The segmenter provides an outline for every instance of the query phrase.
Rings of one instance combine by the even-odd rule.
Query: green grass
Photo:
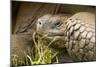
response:
[[[24,61],[22,61],[18,58],[21,58],[16,56],[17,55],[13,55],[12,60],[12,64],[13,66],[24,65],[33,65],[46,64],[58,63],[58,59],[57,55],[59,52],[49,47],[51,44],[52,46],[52,44],[55,40],[55,39],[51,41],[48,41],[47,43],[46,37],[48,36],[45,35],[41,37],[36,35],[36,33],[33,33],[33,40],[35,48],[35,50],[33,51],[29,49],[28,52],[30,54],[25,54],[25,56],[26,58],[22,60]],[[32,53],[33,52],[35,53]]]

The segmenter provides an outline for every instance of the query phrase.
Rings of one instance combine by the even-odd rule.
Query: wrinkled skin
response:
[[[37,33],[41,35],[45,35],[46,34],[48,35],[48,39],[52,39],[56,38],[57,40],[61,39],[59,40],[63,40],[63,43],[58,43],[57,42],[56,47],[60,47],[62,48],[66,47],[67,50],[70,57],[75,61],[95,61],[96,59],[96,51],[95,36],[95,14],[87,12],[80,12],[78,13],[77,13],[69,18],[67,16],[59,15],[44,15],[44,16],[39,18],[37,21]]]

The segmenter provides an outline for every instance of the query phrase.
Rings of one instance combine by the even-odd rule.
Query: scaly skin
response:
[[[37,24],[37,33],[42,35],[47,34],[49,39],[50,37],[51,39],[55,37],[59,37],[57,38],[60,39],[62,38],[66,43],[65,45],[63,44],[58,43],[59,46],[56,47],[62,46],[60,47],[66,47],[69,55],[74,61],[95,61],[96,59],[96,51],[95,36],[95,14],[87,12],[81,12],[77,13],[69,18],[69,17],[61,15],[60,16],[58,15],[46,15],[38,19]],[[64,18],[66,19],[62,19],[61,16]],[[65,18],[66,17],[68,18]],[[43,20],[45,21],[42,21]]]
[[[77,61],[89,61],[96,60],[96,50],[95,35],[95,15],[91,13],[85,12],[82,12],[78,13],[69,18],[66,22],[65,20],[66,25],[65,23],[66,27],[66,42],[67,40],[66,45],[66,47],[70,56],[72,56],[72,58],[73,58]]]

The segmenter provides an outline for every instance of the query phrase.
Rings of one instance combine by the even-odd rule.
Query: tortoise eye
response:
[[[57,22],[56,24],[55,22],[55,26],[59,27],[62,23],[61,22]]]

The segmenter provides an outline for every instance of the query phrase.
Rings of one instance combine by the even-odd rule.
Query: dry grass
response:
[[[36,33],[33,33],[33,38],[35,49],[34,51],[33,51],[29,49],[28,52],[30,54],[26,54],[25,52],[25,56],[26,58],[22,60],[24,61],[20,61],[23,59],[20,60],[20,57],[19,57],[15,55],[13,55],[12,60],[12,66],[26,65],[34,65],[43,64],[47,64],[58,63],[58,56],[57,58],[58,51],[55,50],[51,48],[49,48],[50,44],[51,46],[52,44],[55,40],[56,39],[51,40],[53,41],[47,42],[48,41],[44,39],[48,36],[45,35],[41,37],[37,36],[37,40],[36,37]]]

